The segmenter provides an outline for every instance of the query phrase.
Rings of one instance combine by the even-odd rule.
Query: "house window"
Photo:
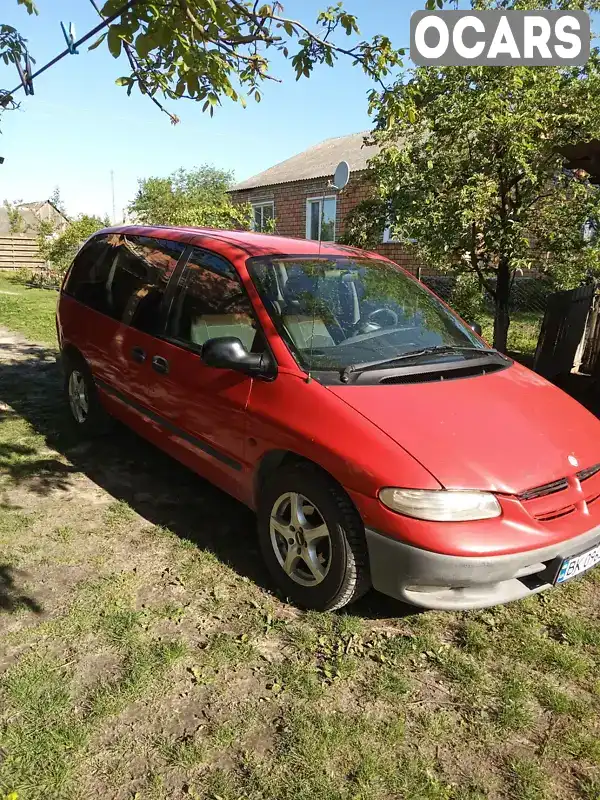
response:
[[[335,241],[336,223],[336,197],[333,197],[307,199],[306,230],[306,238],[312,240],[331,241]]]
[[[398,240],[394,238],[392,231],[391,226],[388,225],[384,230],[383,235],[383,243],[390,243],[398,241]]]
[[[253,220],[252,229],[257,232],[270,232],[274,215],[274,201],[266,201],[268,202],[254,203],[252,204],[253,212]]]
[[[391,226],[387,225],[384,229],[383,233],[382,242],[385,243],[399,243],[415,245],[417,244],[417,239],[412,238],[408,239],[400,239],[395,235]]]

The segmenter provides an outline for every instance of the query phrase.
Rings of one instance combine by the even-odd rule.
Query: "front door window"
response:
[[[227,262],[216,255],[193,249],[172,305],[168,327],[168,336],[196,350],[209,339],[221,337],[237,337],[249,351],[253,348],[256,332],[256,327],[250,302],[237,276]]]

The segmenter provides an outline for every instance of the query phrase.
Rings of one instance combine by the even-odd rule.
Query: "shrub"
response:
[[[449,300],[450,305],[457,311],[464,320],[476,320],[479,315],[483,312],[485,304],[485,299],[478,277],[472,274],[467,273],[456,276]]]
[[[43,231],[38,238],[38,250],[40,255],[47,264],[47,270],[60,278],[66,271],[82,243],[98,230],[109,225],[109,220],[87,215],[81,215],[71,221],[61,234],[47,236]]]

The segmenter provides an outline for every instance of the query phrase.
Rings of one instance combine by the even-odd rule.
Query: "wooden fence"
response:
[[[0,270],[5,269],[15,270],[23,267],[34,269],[43,266],[43,261],[38,254],[36,238],[21,235],[7,236],[0,235]]]
[[[557,292],[549,296],[534,359],[534,370],[548,379],[552,379],[577,369],[582,372],[581,366],[589,349],[587,343],[596,288],[592,283],[573,290]]]
[[[577,372],[596,377],[600,377],[600,293],[594,296],[587,320],[585,332],[575,357],[575,368]]]

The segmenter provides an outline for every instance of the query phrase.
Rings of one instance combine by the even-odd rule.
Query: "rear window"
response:
[[[147,237],[118,234],[110,234],[94,238],[83,247],[74,260],[64,291],[94,310],[148,332],[155,332],[160,315],[159,310],[168,282],[185,248],[184,243]]]

